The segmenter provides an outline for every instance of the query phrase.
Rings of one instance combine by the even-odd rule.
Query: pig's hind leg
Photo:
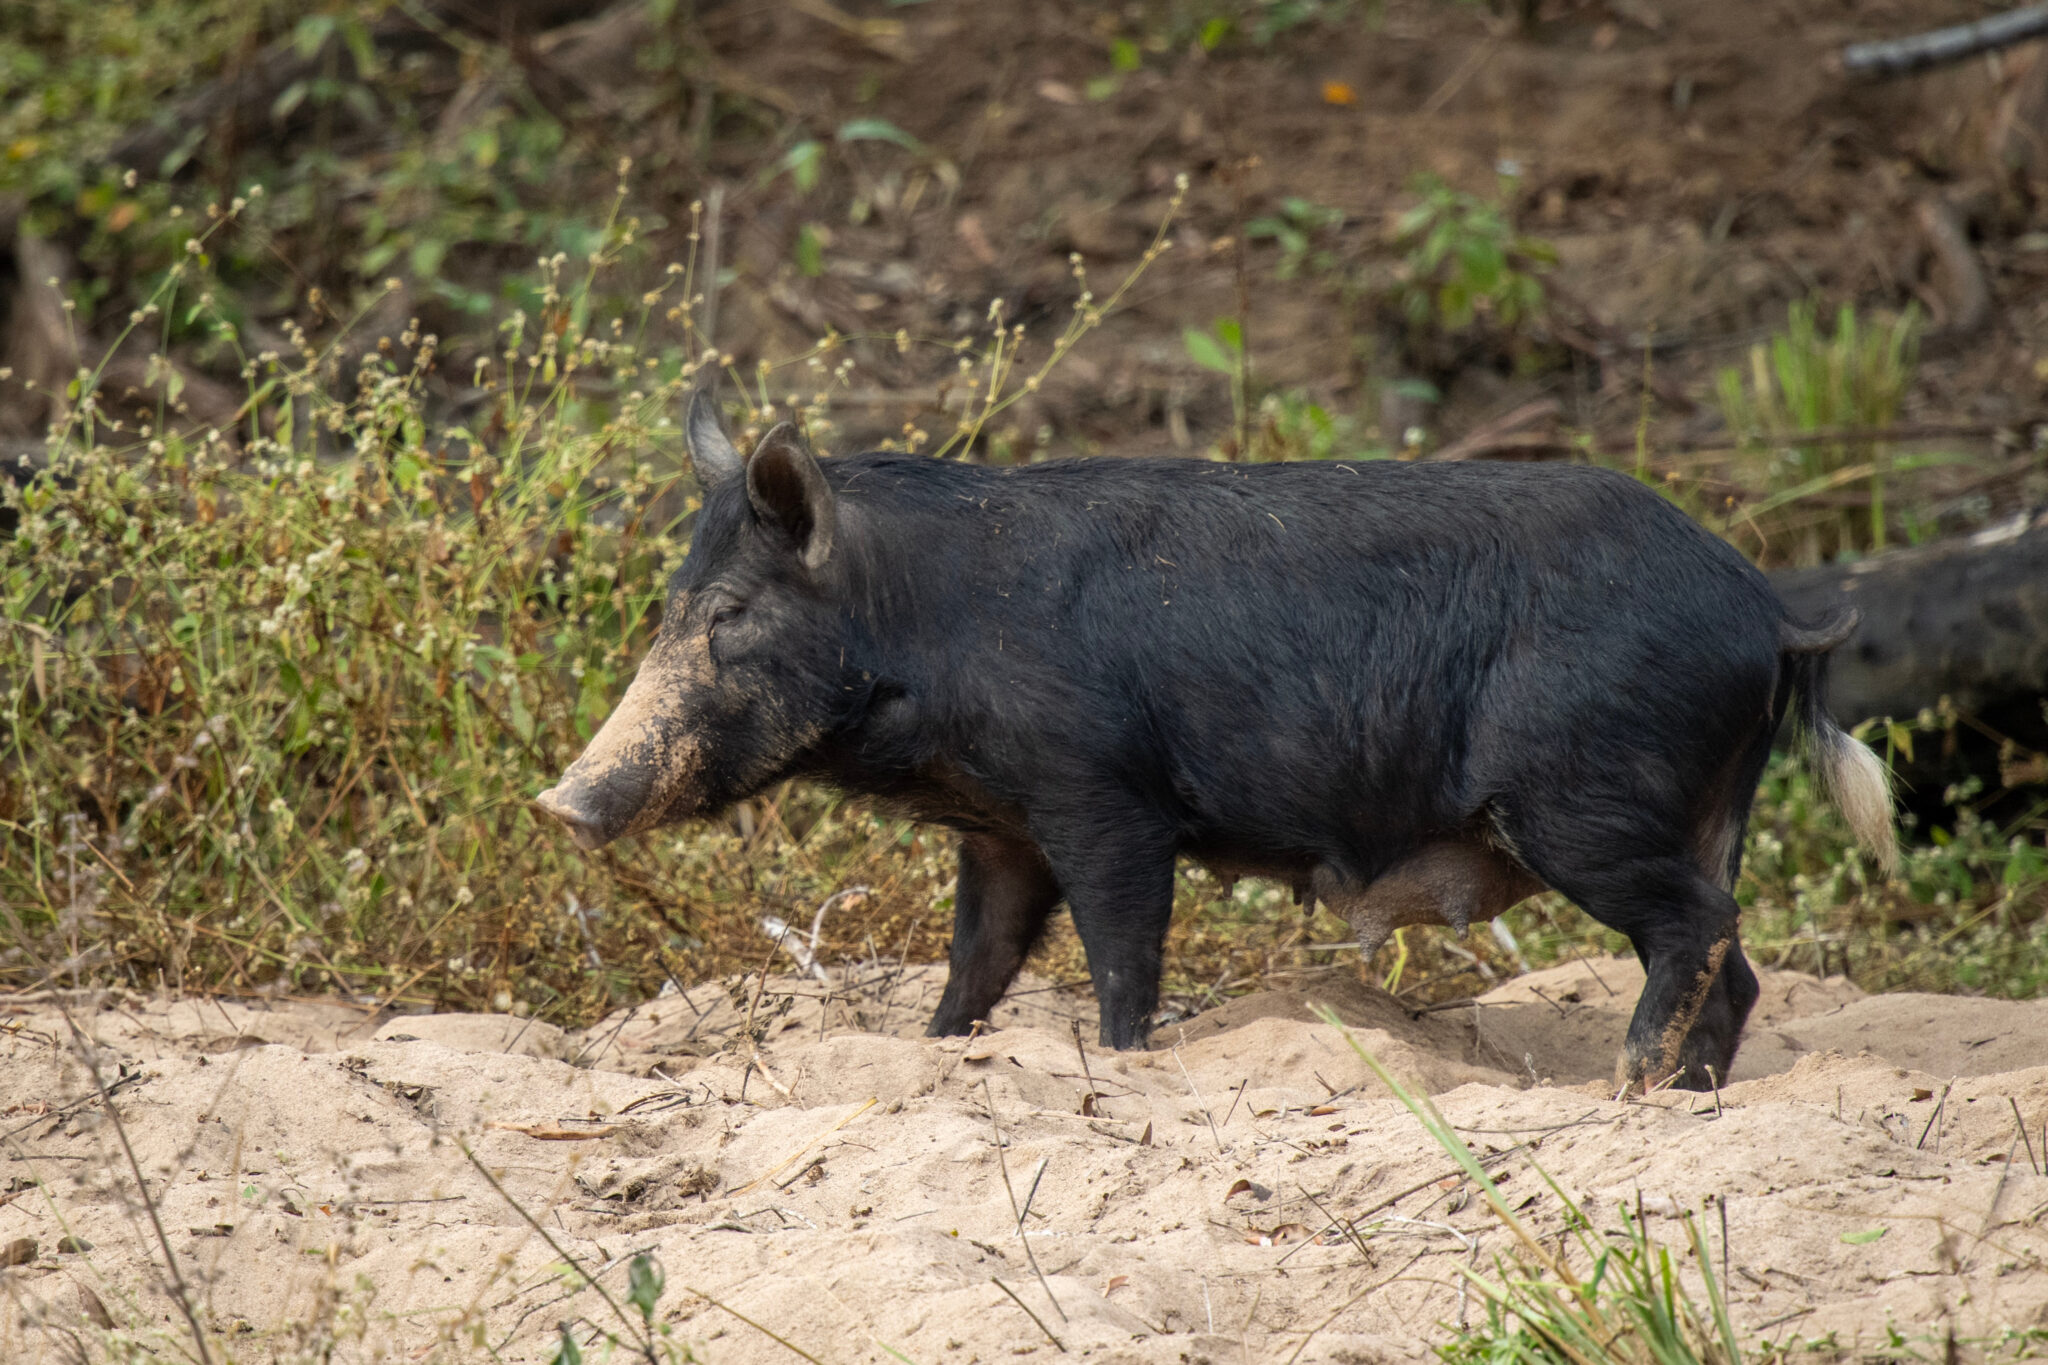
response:
[[[1518,754],[1522,775],[1497,801],[1498,830],[1545,883],[1566,895],[1595,920],[1627,936],[1645,968],[1646,981],[1625,1038],[1621,1080],[1634,1087],[1651,1087],[1672,1078],[1680,1089],[1705,1090],[1726,1080],[1759,987],[1738,941],[1739,908],[1730,893],[1755,780],[1768,754],[1769,728],[1728,748],[1728,757],[1702,772],[1695,752],[1632,740],[1625,725],[1608,719],[1599,727],[1565,728],[1550,751]]]
[[[1688,877],[1674,869],[1669,889],[1659,893],[1677,913],[1631,935],[1646,969],[1646,983],[1626,1036],[1622,1081],[1646,1089],[1675,1074],[1678,1089],[1705,1090],[1727,1082],[1749,1012],[1759,995],[1759,985],[1739,943],[1736,904],[1711,878],[1695,872]]]
[[[1646,982],[1625,1038],[1622,1081],[1636,1087],[1653,1087],[1676,1073],[1678,1088],[1704,1090],[1727,1079],[1746,1019],[1759,991],[1738,941],[1738,907],[1732,896],[1684,855],[1644,857],[1589,866],[1543,866],[1545,879],[1579,904],[1591,917],[1628,936],[1646,970]]]
[[[1030,843],[984,834],[961,835],[949,980],[927,1032],[930,1037],[963,1034],[989,1015],[1019,971],[1062,895],[1043,856]]]

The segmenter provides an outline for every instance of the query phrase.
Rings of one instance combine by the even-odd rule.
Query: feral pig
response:
[[[707,814],[791,776],[818,778],[958,832],[960,858],[950,979],[929,1031],[963,1033],[999,1001],[1057,905],[1067,904],[1091,966],[1105,1046],[1143,1047],[1155,1011],[1177,859],[1295,884],[1345,915],[1369,956],[1397,925],[1489,919],[1536,890],[1554,888],[1630,939],[1648,972],[1623,1057],[1628,1082],[1705,1087],[1726,1076],[1758,987],[1738,942],[1734,885],[1751,800],[1781,718],[1793,706],[1812,760],[1859,837],[1888,865],[1895,856],[1886,776],[1874,754],[1838,729],[1824,710],[1827,653],[1854,629],[1853,613],[1801,628],[1741,555],[1631,478],[1595,468],[1381,462],[1244,465],[1165,459],[1079,459],[1000,469],[885,452],[816,459],[793,426],[777,426],[743,459],[700,394],[686,430],[705,501],[651,650],[614,713],[540,804],[590,850],[620,836]]]

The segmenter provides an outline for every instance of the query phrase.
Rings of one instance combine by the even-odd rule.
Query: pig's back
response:
[[[950,692],[973,710],[978,743],[1040,763],[1097,766],[1178,810],[1189,829],[1226,830],[1252,848],[1282,843],[1433,771],[1428,808],[1373,809],[1373,820],[1420,827],[1456,821],[1485,775],[1465,771],[1479,732],[1632,729],[1646,707],[1662,707],[1660,731],[1716,742],[1724,710],[1750,716],[1774,677],[1778,605],[1767,583],[1739,554],[1631,478],[1595,468],[1394,463],[1245,465],[1150,459],[1073,460],[1001,470],[888,456],[825,462],[871,529],[883,577],[903,583],[897,627],[944,649]]]

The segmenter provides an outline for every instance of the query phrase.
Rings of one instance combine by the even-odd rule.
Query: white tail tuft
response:
[[[1832,724],[1822,724],[1812,736],[1814,765],[1827,791],[1859,843],[1871,852],[1889,877],[1899,866],[1899,850],[1894,826],[1890,776],[1882,760],[1870,748]]]

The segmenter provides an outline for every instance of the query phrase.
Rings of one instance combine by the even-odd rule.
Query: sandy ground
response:
[[[559,1322],[614,1323],[595,1293],[570,1294],[564,1253],[622,1298],[631,1258],[650,1251],[667,1271],[663,1318],[708,1362],[797,1360],[740,1313],[823,1361],[964,1362],[1060,1352],[1137,1362],[1309,1361],[1415,1360],[1477,1305],[1460,1299],[1452,1266],[1490,1263],[1512,1245],[1493,1213],[1308,1002],[1329,1002],[1383,1061],[1427,1090],[1545,1233],[1562,1217],[1537,1163],[1606,1228],[1639,1202],[1658,1240],[1684,1245],[1680,1214],[1723,1198],[1734,1317],[1756,1340],[1829,1343],[1825,1356],[1880,1351],[1895,1330],[1931,1359],[2048,1351],[2048,1177],[2035,1173],[2014,1107],[2039,1158],[2048,1114],[2048,1005],[1909,995],[1866,997],[1846,983],[1771,972],[1735,1076],[1720,1095],[1615,1103],[1609,1075],[1640,974],[1632,962],[1600,960],[1521,977],[1473,1003],[1416,1014],[1341,970],[1231,1002],[1162,1030],[1151,1054],[1080,1053],[1071,1025],[1095,1033],[1087,993],[1027,980],[981,1039],[928,1041],[916,1036],[944,978],[934,967],[835,979],[709,984],[620,1013],[581,1034],[504,1016],[376,1016],[335,1004],[122,998],[0,1002],[0,1262],[0,1361],[97,1360],[107,1327],[164,1348],[181,1338],[157,1243],[85,1059],[104,1077],[183,1279],[238,1361],[316,1359],[334,1332],[334,1360],[404,1360],[549,1360]],[[1351,1219],[1363,1245],[1329,1229]],[[1705,1222],[1718,1255],[1721,1211]]]

